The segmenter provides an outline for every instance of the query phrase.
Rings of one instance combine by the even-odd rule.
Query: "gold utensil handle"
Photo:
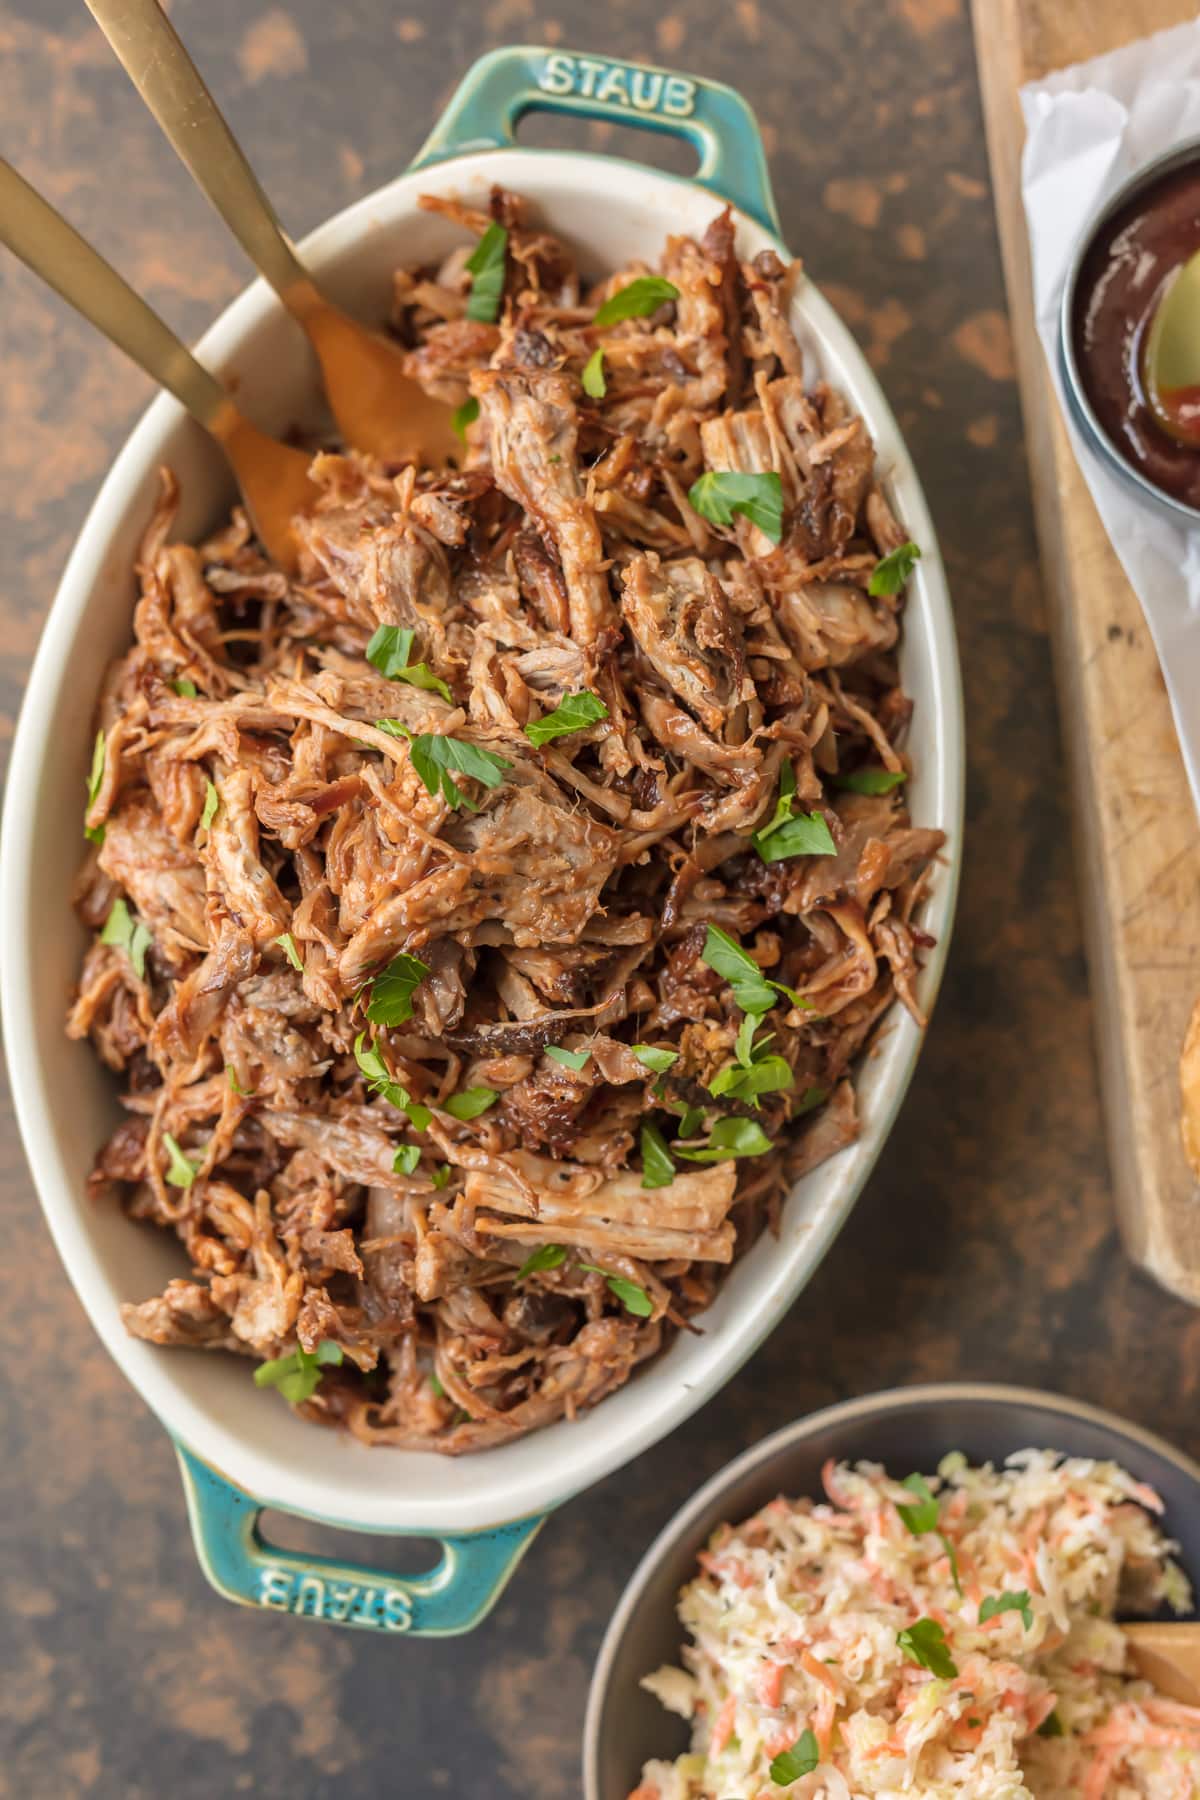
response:
[[[302,310],[307,298],[318,297],[271,205],[192,60],[157,0],[86,0],[90,10],[137,89],[186,167],[261,273],[294,310]]]
[[[0,159],[0,240],[75,309],[119,347],[150,376],[167,389],[206,427],[229,403],[225,389],[195,359],[181,341],[85,239],[6,162]]]

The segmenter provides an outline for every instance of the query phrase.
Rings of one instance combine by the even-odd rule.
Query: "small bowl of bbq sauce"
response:
[[[1083,234],[1064,289],[1061,317],[1061,350],[1067,389],[1079,426],[1108,465],[1149,501],[1181,523],[1200,526],[1200,447],[1180,442],[1160,425],[1147,399],[1141,366],[1145,341],[1159,301],[1171,279],[1200,247],[1200,139],[1191,140],[1142,168],[1111,197]]]

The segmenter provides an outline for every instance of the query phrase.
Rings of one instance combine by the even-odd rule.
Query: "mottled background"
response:
[[[167,1438],[104,1356],[72,1297],[43,1227],[11,1121],[3,1128],[3,1377],[4,1655],[0,1792],[31,1800],[405,1795],[568,1800],[579,1791],[577,1752],[588,1672],[607,1615],[645,1542],[701,1480],[752,1440],[817,1404],[891,1383],[963,1375],[1040,1383],[1117,1407],[1199,1453],[1200,1317],[1150,1286],[1124,1262],[1114,1235],[1061,777],[1061,755],[969,26],[961,0],[850,0],[805,6],[691,0],[656,19],[643,0],[385,5],[382,0],[177,0],[172,10],[291,229],[300,233],[401,168],[464,67],[483,48],[522,38],[676,63],[739,85],[763,120],[787,237],[858,335],[892,399],[926,483],[957,602],[971,738],[966,874],[949,974],[923,1061],[885,1158],[838,1245],[786,1324],[702,1416],[551,1520],[491,1620],[467,1640],[389,1643],[229,1608],[208,1591],[193,1557]],[[2,147],[133,279],[186,337],[194,339],[247,278],[243,262],[138,104],[78,0],[10,0],[0,13]],[[10,259],[0,259],[0,464],[5,479],[0,724],[6,742],[46,608],[75,532],[111,457],[149,396],[147,384]]]

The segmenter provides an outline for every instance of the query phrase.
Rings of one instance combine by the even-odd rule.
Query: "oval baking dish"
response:
[[[171,1244],[84,1200],[85,1175],[116,1111],[112,1085],[86,1046],[66,1041],[61,1024],[83,937],[68,907],[91,722],[78,671],[99,668],[129,642],[133,555],[157,493],[157,467],[170,463],[183,484],[182,536],[201,534],[230,502],[229,476],[203,435],[166,395],[152,403],[105,480],[66,569],[35,662],[14,747],[0,873],[5,943],[2,994],[18,1119],[47,1219],[72,1281],[102,1341],[178,1444],[198,1550],[210,1579],[232,1599],[371,1629],[438,1634],[468,1629],[486,1613],[546,1512],[660,1439],[726,1381],[795,1301],[860,1192],[896,1115],[920,1049],[921,1034],[899,1007],[857,1079],[864,1125],[860,1140],[796,1185],[778,1239],[764,1238],[733,1269],[702,1324],[592,1412],[464,1463],[364,1445],[319,1431],[255,1386],[235,1360],[156,1348],[125,1335],[118,1306],[156,1291],[179,1266]],[[365,318],[386,316],[395,265],[440,258],[459,239],[452,224],[417,208],[422,192],[453,193],[477,204],[495,182],[521,191],[597,270],[658,253],[668,232],[701,232],[726,199],[734,203],[741,256],[781,245],[759,136],[748,107],[732,90],[680,75],[535,48],[512,48],[483,58],[470,72],[411,170],[314,232],[303,248],[335,298]],[[900,671],[912,700],[913,818],[948,834],[920,920],[936,940],[918,990],[930,1008],[946,954],[959,862],[963,757],[960,686],[950,606],[933,531],[917,479],[886,402],[849,334],[810,282],[798,283],[793,318],[813,366],[843,390],[872,433],[891,502],[924,553],[911,582]],[[229,307],[198,347],[204,362],[236,385],[250,415],[274,431],[317,421],[314,370],[303,337],[261,281]],[[346,1528],[440,1538],[445,1555],[431,1575],[410,1581],[270,1549],[256,1528],[266,1505]],[[612,158],[517,148],[515,123],[530,109],[555,110],[685,135],[701,155],[694,182]]]

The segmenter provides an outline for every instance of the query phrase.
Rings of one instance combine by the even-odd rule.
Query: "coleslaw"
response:
[[[1118,1465],[1027,1449],[994,1466],[971,1467],[958,1452],[944,1458],[935,1477],[894,1480],[878,1464],[825,1465],[826,1501],[775,1499],[741,1526],[721,1525],[699,1557],[702,1572],[681,1591],[678,1614],[689,1635],[680,1666],[659,1669],[641,1684],[692,1726],[692,1750],[674,1761],[650,1761],[631,1800],[858,1800],[859,1796],[922,1796],[929,1800],[1134,1800],[1183,1800],[1200,1793],[1200,1711],[1166,1699],[1127,1672],[1125,1639],[1113,1619],[1167,1605],[1178,1614],[1191,1610],[1191,1590],[1157,1521],[1162,1501]]]

